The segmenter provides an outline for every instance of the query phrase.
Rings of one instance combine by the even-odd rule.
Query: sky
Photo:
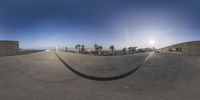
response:
[[[22,49],[46,49],[50,47],[57,47],[61,48],[64,47],[73,48],[77,44],[84,44],[86,48],[93,48],[94,43],[101,45],[106,49],[108,49],[110,45],[114,45],[118,49],[131,46],[136,46],[139,48],[150,47],[154,46],[158,48],[164,47],[169,45],[187,41],[195,41],[200,40],[200,5],[200,1],[196,0],[0,0],[0,40],[18,40]],[[154,44],[150,44],[150,41],[154,41]]]

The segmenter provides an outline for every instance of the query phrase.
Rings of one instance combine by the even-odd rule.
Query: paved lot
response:
[[[129,76],[122,79],[111,81],[95,81],[82,78],[78,76],[66,68],[58,59],[54,53],[48,52],[42,52],[26,55],[16,56],[0,57],[0,100],[199,100],[200,98],[200,65],[200,57],[175,55],[171,54],[153,54],[147,62],[137,71]],[[77,70],[83,73],[91,75],[100,76],[111,76],[121,74],[136,67],[140,63],[147,57],[148,53],[143,53],[135,55],[108,57],[102,57],[83,55],[60,52],[59,55],[70,65]]]
[[[81,72],[88,75],[105,77],[109,77],[119,75],[126,73],[131,70],[135,69],[137,66],[141,64],[150,53],[144,53],[131,55],[119,56],[96,56],[77,54],[62,52],[60,52],[58,53],[65,62],[72,67],[80,72]]]

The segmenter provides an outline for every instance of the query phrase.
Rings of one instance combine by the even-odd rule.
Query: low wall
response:
[[[0,41],[0,56],[14,55],[19,53],[19,42],[17,41]]]
[[[190,42],[186,42],[173,45],[159,49],[160,52],[172,53],[176,53],[184,55],[199,56],[200,56],[200,41],[192,41]]]

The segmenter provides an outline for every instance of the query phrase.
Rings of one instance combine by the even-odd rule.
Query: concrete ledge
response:
[[[19,53],[19,42],[17,41],[3,40],[1,41],[0,42],[0,56],[14,55]]]

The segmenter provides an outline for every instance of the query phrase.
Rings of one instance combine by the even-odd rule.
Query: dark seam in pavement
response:
[[[64,65],[70,70],[81,77],[84,78],[91,80],[100,81],[110,81],[120,79],[125,77],[128,76],[136,71],[142,66],[143,66],[148,59],[149,59],[153,52],[150,53],[143,62],[134,69],[124,74],[119,75],[110,77],[103,77],[93,76],[85,74],[82,73],[74,69],[69,65],[59,56],[57,52],[55,52],[55,54]]]

